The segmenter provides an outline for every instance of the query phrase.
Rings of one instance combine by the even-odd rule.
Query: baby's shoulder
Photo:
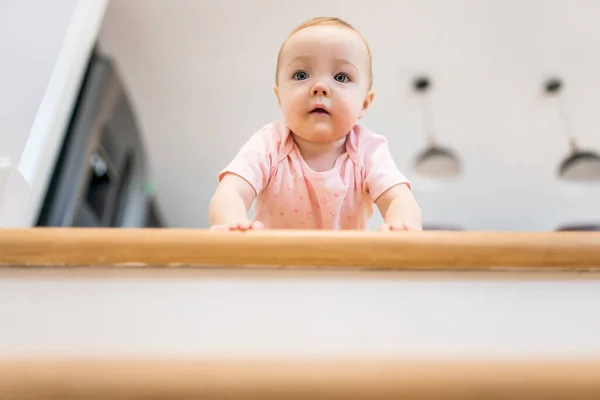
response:
[[[263,147],[267,152],[278,153],[284,149],[289,136],[289,131],[285,125],[280,121],[274,121],[264,125],[252,134],[251,141],[257,145]]]
[[[377,133],[364,125],[357,124],[353,128],[348,138],[348,141],[353,152],[359,162],[364,162],[365,158],[369,157],[369,155],[373,155],[377,150],[382,148],[387,149],[388,145],[387,139],[384,135]]]

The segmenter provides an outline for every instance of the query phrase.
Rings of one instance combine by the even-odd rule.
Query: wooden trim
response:
[[[374,399],[532,399],[536,398],[567,399],[600,399],[600,362],[489,362],[453,363],[374,361],[347,360],[329,361],[256,361],[130,360],[29,360],[0,362],[0,388],[3,398],[14,400],[55,399],[101,399],[105,400],[124,399]]]
[[[99,229],[77,228],[32,228],[28,229],[6,229],[0,231],[0,266],[68,266],[157,267],[321,268],[340,267],[371,269],[517,270],[600,270],[600,232],[511,233],[495,232],[451,232],[429,231],[418,233],[394,232],[390,233],[345,231],[289,231],[217,232],[189,229]]]

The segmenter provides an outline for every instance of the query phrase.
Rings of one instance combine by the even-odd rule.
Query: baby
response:
[[[219,184],[209,206],[211,229],[242,230],[265,228],[284,229],[365,229],[375,204],[385,220],[380,230],[421,230],[421,210],[411,192],[411,183],[398,169],[388,148],[387,140],[358,123],[373,102],[371,50],[363,37],[349,24],[341,19],[322,17],[312,19],[298,26],[281,46],[277,62],[274,91],[283,114],[283,120],[270,123],[253,134],[218,177]],[[248,219],[249,210],[255,199],[255,220]]]

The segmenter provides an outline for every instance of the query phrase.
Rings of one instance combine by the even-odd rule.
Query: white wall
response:
[[[94,44],[106,1],[64,0],[43,1],[39,0],[6,0],[1,3],[0,22],[0,52],[2,61],[0,65],[0,156],[10,160],[11,170],[0,195],[0,226],[30,226],[35,222],[71,112],[90,51]]]
[[[364,123],[387,136],[399,166],[412,180],[427,223],[444,223],[476,230],[551,230],[566,222],[600,220],[600,187],[571,186],[556,181],[556,167],[569,149],[554,107],[541,96],[541,84],[549,75],[558,74],[565,79],[565,99],[582,146],[600,147],[600,113],[596,112],[600,97],[600,3],[593,0],[453,0],[358,1],[308,0],[298,3],[273,0],[243,1],[133,0],[111,2],[99,38],[104,51],[114,56],[133,97],[148,142],[163,211],[172,226],[207,227],[207,205],[215,187],[217,174],[254,130],[280,115],[272,91],[276,53],[283,39],[295,25],[314,15],[335,15],[348,19],[368,38],[374,54],[376,101]],[[424,145],[419,100],[409,90],[412,77],[423,72],[430,75],[435,85],[432,101],[439,140],[458,150],[466,167],[463,175],[453,184],[437,184],[420,179],[412,169],[412,160]]]

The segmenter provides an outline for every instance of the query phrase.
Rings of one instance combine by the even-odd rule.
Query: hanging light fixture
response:
[[[429,102],[428,91],[431,85],[430,80],[426,77],[419,77],[414,80],[413,86],[416,91],[421,94],[423,107],[423,126],[427,139],[427,147],[417,155],[414,166],[417,173],[425,177],[433,179],[452,179],[459,175],[461,171],[461,164],[457,155],[451,150],[438,144],[434,132],[432,111]]]
[[[559,96],[563,86],[562,81],[557,78],[551,78],[545,84],[544,88],[547,94],[554,97],[557,105],[559,115],[570,146],[570,154],[566,156],[558,166],[558,175],[561,179],[574,182],[595,182],[600,181],[600,156],[597,152],[589,150],[581,150],[575,137],[571,123],[570,117],[564,105]]]

